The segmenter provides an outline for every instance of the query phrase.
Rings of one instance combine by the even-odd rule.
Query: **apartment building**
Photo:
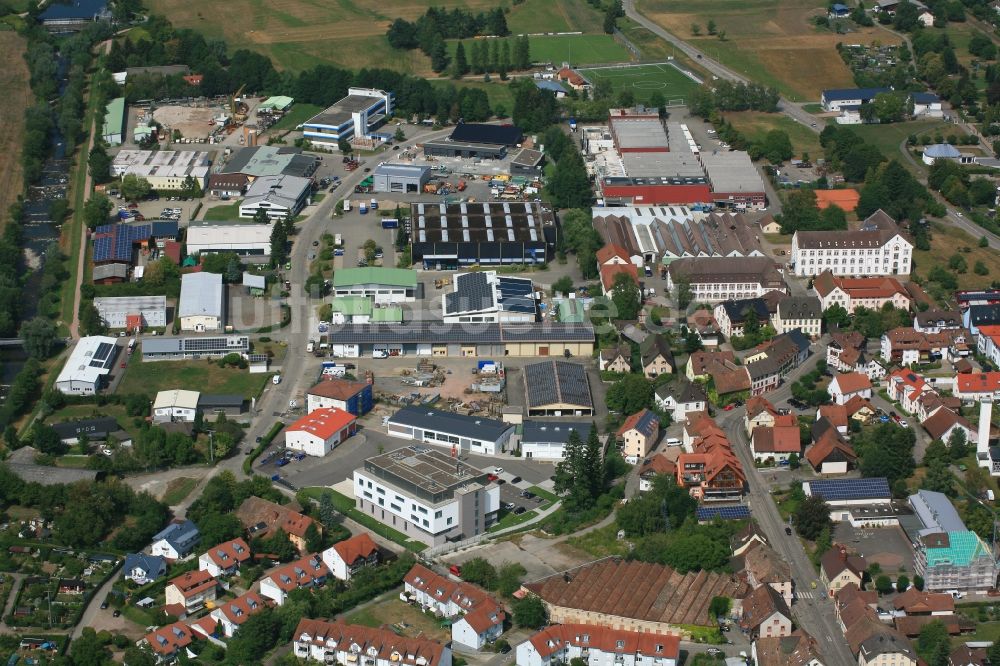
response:
[[[795,275],[802,277],[815,276],[827,271],[844,276],[909,275],[911,268],[913,245],[903,236],[896,222],[880,209],[863,221],[858,231],[798,231],[793,235],[791,261]]]

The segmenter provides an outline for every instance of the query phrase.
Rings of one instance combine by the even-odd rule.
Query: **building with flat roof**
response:
[[[442,303],[445,323],[478,323],[485,322],[528,323],[536,321],[538,307],[535,299],[533,282],[529,278],[502,276],[493,271],[462,273],[453,276],[453,290],[445,294]]]
[[[609,109],[609,126],[617,152],[622,154],[630,152],[666,152],[672,148],[664,122],[654,110],[647,111],[643,109]]]
[[[545,161],[544,153],[540,151],[527,148],[522,148],[511,156],[509,173],[513,176],[518,176],[535,177],[541,174],[543,165]]]
[[[116,178],[131,174],[146,179],[154,190],[169,190],[182,189],[188,177],[192,178],[204,191],[206,187],[211,163],[211,153],[205,151],[141,150],[121,150],[114,158],[111,167],[111,175]]]
[[[528,416],[582,416],[593,415],[594,409],[589,380],[585,368],[580,364],[567,361],[548,360],[523,366],[524,392]]]
[[[92,302],[102,321],[108,329],[124,329],[128,331],[139,330],[149,328],[161,328],[166,326],[166,296],[151,296],[95,297]]]
[[[386,525],[431,546],[469,538],[483,533],[496,522],[500,507],[500,487],[489,480],[487,473],[442,452],[421,446],[410,446],[367,459],[362,466],[353,472],[356,507]]]
[[[271,247],[270,238],[274,224],[261,224],[248,221],[214,221],[192,220],[188,227],[186,240],[187,254],[192,255],[215,253],[233,253],[243,256],[269,256]]]
[[[425,184],[430,180],[431,171],[430,166],[385,163],[375,168],[372,173],[374,191],[384,193],[403,193],[414,194],[421,193]]]
[[[183,360],[221,357],[231,353],[238,353],[244,355],[249,354],[249,338],[245,335],[232,334],[215,336],[146,336],[142,338],[141,344],[142,362],[161,360]]]
[[[763,209],[766,205],[766,195],[762,178],[745,151],[719,151],[710,153],[701,153],[701,159],[712,190],[712,202],[718,207],[744,209],[750,208]]]
[[[74,395],[94,395],[106,384],[107,376],[114,366],[117,354],[117,338],[105,336],[88,336],[80,339],[74,347],[55,381],[55,388],[62,393]]]
[[[303,177],[280,175],[269,175],[256,178],[248,187],[245,197],[240,203],[239,218],[253,218],[259,209],[265,210],[269,219],[275,220],[297,215],[308,204],[312,189],[312,179]]]
[[[59,32],[79,30],[89,23],[102,20],[110,20],[112,16],[108,6],[107,0],[75,0],[75,2],[67,3],[55,2],[46,4],[44,9],[39,13],[38,20],[46,29]]]
[[[333,295],[337,297],[358,296],[373,299],[376,305],[396,304],[416,301],[418,293],[418,287],[416,270],[381,267],[363,267],[361,268],[344,268],[334,272],[333,281]]]
[[[222,275],[203,272],[182,274],[181,290],[177,315],[180,320],[181,331],[190,331],[203,332],[220,330],[224,324],[224,311],[225,289],[222,280]]]
[[[123,135],[125,128],[125,113],[126,105],[124,96],[112,100],[106,105],[105,114],[102,126],[102,139],[111,146],[120,145],[123,141]]]
[[[265,176],[291,176],[310,178],[315,173],[320,161],[313,155],[304,154],[301,148],[286,146],[250,146],[237,149],[219,171],[221,175],[241,175],[254,179]]]
[[[389,436],[445,447],[456,452],[486,455],[496,455],[506,451],[514,433],[513,426],[504,422],[477,416],[465,415],[420,407],[404,407],[391,416],[387,424]]]
[[[339,149],[339,141],[343,139],[347,140],[369,138],[376,129],[380,127],[393,112],[395,97],[394,93],[376,89],[348,88],[348,95],[302,124],[303,137],[315,145],[332,149]]]
[[[445,270],[474,265],[487,266],[546,263],[552,257],[557,234],[553,212],[547,205],[535,202],[500,202],[472,203],[411,204],[411,251],[414,264],[429,270]]]
[[[125,264],[130,265],[134,263],[137,249],[150,250],[163,247],[170,241],[176,241],[179,231],[179,226],[177,220],[153,220],[138,222],[107,224],[96,227],[91,235],[93,245],[92,260],[96,268],[105,264]],[[102,278],[95,275],[95,282]]]
[[[586,442],[589,437],[592,426],[592,422],[580,421],[540,420],[525,420],[521,427],[520,447],[522,455],[528,459],[561,461],[565,456],[565,448],[569,440],[570,435],[575,432],[579,437],[581,442]]]

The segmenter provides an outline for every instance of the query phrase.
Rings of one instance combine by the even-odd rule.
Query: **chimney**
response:
[[[989,454],[989,437],[991,428],[992,406],[992,400],[987,398],[980,401],[980,412],[977,443],[977,454]]]

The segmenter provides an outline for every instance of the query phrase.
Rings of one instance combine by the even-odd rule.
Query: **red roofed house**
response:
[[[835,430],[827,430],[807,451],[805,457],[817,473],[825,475],[834,474],[845,474],[858,458],[852,446],[841,438]]]
[[[756,428],[752,433],[750,448],[756,462],[760,463],[771,461],[778,463],[788,460],[791,454],[801,455],[800,431],[797,424],[769,427],[765,426]]]
[[[635,632],[592,625],[574,624],[564,624],[546,627],[516,647],[516,665],[521,666],[545,666],[558,663],[569,663],[578,659],[588,663],[601,664],[657,664],[663,666],[675,666],[679,661],[680,649],[678,636]]]
[[[902,368],[894,371],[886,377],[886,390],[891,399],[899,403],[904,412],[911,414],[918,412],[920,401],[928,394],[937,393],[929,387],[922,376],[909,369]]]
[[[675,463],[662,454],[655,454],[639,468],[639,488],[640,492],[645,492],[651,490],[653,486],[655,478],[664,475],[673,477],[676,476],[676,467]]]
[[[306,551],[306,534],[310,526],[314,525],[322,534],[322,526],[311,518],[300,513],[294,509],[301,508],[295,503],[283,506],[255,496],[251,496],[244,500],[237,510],[236,515],[247,530],[251,538],[265,538],[272,530],[281,529],[288,535],[289,540],[301,552]]]
[[[192,643],[192,632],[188,626],[180,622],[175,623],[161,627],[145,636],[145,640],[149,645],[152,651],[157,656],[157,661],[162,663],[172,661],[179,655],[182,650]]]
[[[285,446],[289,449],[303,452],[308,455],[322,457],[330,453],[335,447],[355,433],[356,429],[356,417],[348,412],[332,407],[318,409],[304,416],[285,429]]]
[[[975,402],[984,399],[994,400],[997,394],[1000,394],[1000,372],[985,372],[957,374],[955,378],[954,395],[962,400]]]
[[[325,375],[322,381],[310,388],[307,394],[307,413],[311,413],[320,408],[332,407],[346,411],[357,416],[361,416],[371,410],[373,401],[372,394],[372,385],[367,382],[354,381],[336,378]]]
[[[216,599],[218,591],[218,582],[209,572],[200,570],[186,573],[170,581],[165,590],[165,605],[177,604],[183,606],[187,614],[193,613],[204,607],[206,603]]]
[[[567,67],[563,67],[557,72],[556,77],[559,81],[566,83],[576,90],[582,90],[588,88],[589,86],[586,80],[578,73]]]
[[[261,611],[267,606],[257,593],[250,591],[232,600],[221,602],[215,610],[209,616],[221,625],[223,635],[227,638],[231,638],[245,621],[252,615]]]
[[[828,387],[828,391],[835,404],[842,405],[855,396],[868,399],[872,398],[872,385],[868,375],[856,372],[840,374],[834,376]]]
[[[183,76],[184,81],[193,86],[200,86],[203,80],[203,74],[191,74]]]
[[[303,589],[322,585],[325,581],[330,572],[318,555],[308,555],[300,559],[277,568],[272,571],[260,581],[260,595],[272,600],[278,605],[282,605],[291,591],[298,589]]]
[[[600,266],[600,278],[603,291],[605,294],[609,294],[614,286],[616,277],[621,274],[629,276],[638,285],[638,272],[636,266],[631,263],[622,264],[616,263],[605,264]]]
[[[199,557],[199,570],[206,571],[214,577],[227,576],[232,575],[237,572],[242,564],[251,558],[251,552],[243,538],[238,538],[213,547]]]
[[[835,276],[829,271],[825,271],[815,278],[813,288],[819,298],[824,311],[835,304],[840,305],[851,315],[857,307],[864,307],[879,311],[887,302],[900,309],[907,309],[910,305],[910,298],[905,289],[898,280],[890,277],[850,278]]]
[[[501,635],[506,616],[502,605],[484,590],[470,583],[452,580],[442,576],[422,565],[416,563],[404,578],[404,590],[412,595],[419,606],[447,618],[456,618],[452,624],[452,641],[477,650]]]
[[[367,666],[452,666],[452,653],[449,647],[438,642],[422,638],[411,638],[400,636],[387,628],[372,628],[364,626],[302,618],[293,635],[293,653],[295,657],[328,664],[352,664],[363,663]]]
[[[627,250],[619,245],[609,243],[600,248],[595,254],[597,263],[599,267],[616,264],[621,265],[632,264]]]
[[[346,581],[350,579],[353,574],[363,567],[378,565],[380,558],[380,552],[378,546],[368,533],[364,532],[335,544],[321,553],[322,560],[335,578]]]
[[[636,464],[640,459],[645,457],[654,446],[659,436],[659,419],[655,412],[648,409],[644,409],[627,418],[616,434],[623,443],[623,457],[632,464]]]

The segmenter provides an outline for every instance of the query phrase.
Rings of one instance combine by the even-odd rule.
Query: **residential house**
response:
[[[306,409],[308,414],[320,408],[336,408],[350,413],[357,417],[361,417],[372,409],[373,403],[373,388],[371,383],[367,382],[348,380],[325,375],[322,380],[308,391]]]
[[[669,343],[665,337],[660,335],[650,335],[640,343],[641,363],[644,375],[651,379],[663,374],[669,374],[676,371],[676,366]]]
[[[995,365],[1000,365],[1000,325],[984,325],[979,327],[978,337],[976,339],[977,347],[977,351],[984,356]]]
[[[686,452],[679,455],[676,461],[677,484],[687,488],[692,496],[702,501],[715,501],[741,499],[747,479],[726,435],[706,413],[688,421],[684,431],[684,444]]]
[[[452,666],[452,653],[449,647],[438,642],[422,638],[410,638],[401,636],[387,628],[372,628],[365,626],[347,624],[341,621],[331,622],[302,618],[294,632],[292,652],[296,658],[328,664],[357,664],[360,658],[366,666]]]
[[[755,666],[824,666],[825,663],[820,655],[818,645],[815,639],[801,630],[797,630],[784,637],[767,637],[759,638],[751,645],[751,656]]]
[[[191,614],[201,609],[209,602],[213,602],[217,597],[219,585],[217,580],[207,571],[200,570],[189,572],[170,580],[165,590],[165,604],[169,606],[176,604],[182,606],[187,614]]]
[[[771,321],[777,334],[786,333],[798,329],[814,340],[820,337],[822,330],[822,308],[818,299],[812,296],[794,297],[789,296],[779,301],[776,314]]]
[[[765,398],[760,396],[752,396],[746,401],[745,428],[748,435],[752,435],[755,429],[759,427],[773,427],[775,423],[775,419],[779,413],[777,409]]]
[[[919,310],[914,316],[913,328],[917,331],[923,333],[938,333],[944,330],[959,329],[963,327],[962,314],[959,310],[951,310],[929,309],[921,312]]]
[[[948,658],[948,666],[990,666],[987,649],[982,647],[973,647],[963,644],[953,649]]]
[[[605,295],[609,295],[611,292],[619,275],[625,275],[638,285],[639,281],[637,267],[631,262],[624,263],[610,262],[599,266],[599,276],[602,290]]]
[[[558,624],[544,628],[516,647],[515,663],[519,666],[552,666],[574,662],[581,660],[589,664],[614,664],[624,666],[678,666],[680,656],[680,636],[608,628],[595,625],[571,624]]]
[[[262,611],[266,606],[264,600],[255,592],[249,591],[233,599],[220,602],[209,616],[222,630],[222,635],[226,638],[232,638],[243,623],[251,616]]]
[[[665,476],[676,477],[676,464],[664,455],[659,453],[652,456],[643,463],[639,470],[639,488],[640,492],[646,492],[652,489],[656,478],[660,476]]]
[[[158,663],[168,663],[173,661],[192,643],[192,633],[190,628],[181,622],[176,622],[157,629],[145,635],[144,640],[149,646]]]
[[[708,397],[702,385],[683,378],[677,381],[662,385],[655,390],[655,401],[658,408],[670,413],[673,422],[682,423],[686,421],[688,414],[706,411],[708,407]]]
[[[841,406],[854,397],[859,397],[865,399],[872,399],[872,385],[868,375],[854,372],[835,375],[828,386],[828,391],[834,403]]]
[[[148,555],[144,553],[134,553],[126,556],[123,568],[123,574],[126,581],[131,581],[138,585],[143,585],[156,580],[165,575],[167,570],[166,560],[162,557]]]
[[[743,573],[751,587],[755,588],[765,585],[770,586],[784,601],[787,606],[791,606],[793,599],[793,584],[790,566],[775,550],[765,543],[754,545],[745,551],[743,558]]]
[[[936,94],[927,92],[910,92],[910,99],[913,104],[913,109],[912,114],[914,118],[927,117],[941,118],[943,115],[943,111],[941,99]],[[921,22],[924,22],[923,14],[920,15]],[[933,25],[933,14],[930,19],[932,27]]]
[[[750,449],[755,461],[759,463],[773,462],[780,464],[786,463],[792,454],[801,455],[800,430],[793,415],[776,417],[782,424],[771,427],[764,426],[755,428],[751,436]]]
[[[866,619],[857,623],[849,629],[846,636],[852,651],[857,655],[859,666],[916,666],[918,662],[916,653],[909,641],[901,634],[884,626],[877,620]]]
[[[162,530],[154,535],[150,552],[154,556],[160,556],[170,560],[176,560],[184,558],[193,551],[200,541],[200,535],[197,527],[191,520],[175,520]]]
[[[881,341],[881,353],[883,360],[906,366],[918,363],[926,363],[945,359],[949,360],[969,356],[971,352],[971,338],[964,329],[954,329],[944,330],[938,333],[921,333],[910,327],[903,327],[884,332]]]
[[[852,331],[845,333],[839,331],[831,333],[831,341],[827,347],[826,361],[829,368],[843,372],[851,372],[858,371],[858,367],[863,361],[866,344],[866,339],[860,332]]]
[[[872,310],[879,310],[887,303],[898,309],[909,309],[912,300],[904,288],[896,278],[886,277],[852,278],[838,276],[829,271],[818,274],[813,283],[813,288],[820,301],[823,312],[835,305],[843,307],[849,314],[853,314],[857,308],[862,307]]]
[[[806,452],[805,458],[817,473],[823,475],[844,474],[856,464],[857,455],[850,443],[846,441],[837,433],[830,429],[814,442]]]
[[[719,325],[721,332],[728,338],[743,336],[745,324],[752,322],[757,328],[771,323],[771,315],[766,304],[762,298],[750,298],[752,299],[730,300],[723,301],[714,307],[714,316]]]
[[[1000,372],[992,371],[990,372],[974,372],[956,374],[953,389],[954,396],[966,403],[974,403],[983,400],[996,400],[1000,394]]]
[[[627,345],[621,345],[601,350],[599,357],[599,369],[603,372],[609,372],[625,374],[631,372],[631,347]]]
[[[753,640],[759,637],[781,637],[790,635],[792,630],[791,612],[781,595],[768,585],[763,585],[753,590],[741,603],[742,611],[739,621],[740,628]]]
[[[687,327],[688,331],[694,332],[704,347],[708,348],[717,347],[720,342],[721,329],[719,325],[711,311],[702,309],[694,312],[687,317]]]
[[[690,354],[686,368],[686,374],[689,380],[710,380],[710,389],[714,389],[715,395],[720,398],[731,394],[749,391],[751,387],[751,379],[746,367],[737,365],[732,351],[700,351]]]
[[[199,569],[207,572],[214,577],[230,576],[239,571],[240,567],[252,557],[249,547],[242,537],[222,543],[210,549],[199,557]]]
[[[404,590],[411,595],[420,607],[446,618],[452,618],[452,641],[472,649],[478,650],[488,643],[495,641],[503,631],[503,623],[506,617],[503,607],[495,598],[479,587],[467,582],[455,581],[439,575],[421,564],[415,564],[404,578]]]
[[[847,435],[849,431],[849,421],[846,406],[842,404],[828,404],[819,406],[816,415],[816,424],[824,419],[828,423],[835,428],[838,433],[842,435]]]
[[[635,464],[649,453],[658,441],[660,424],[658,416],[649,409],[644,409],[639,412],[629,416],[615,434],[623,442],[623,455],[628,462]]]
[[[296,546],[300,553],[306,550],[306,535],[311,525],[322,535],[322,526],[311,518],[294,510],[300,507],[296,504],[280,505],[258,497],[252,496],[246,499],[235,512],[251,538],[264,538],[274,530],[280,529],[286,533],[291,543]]]
[[[820,564],[820,579],[828,594],[832,596],[839,590],[849,584],[853,583],[860,589],[862,585],[864,572],[868,568],[863,556],[850,554],[844,545],[833,544],[835,545],[822,556]]]
[[[380,551],[378,546],[367,532],[362,532],[332,546],[321,553],[322,560],[333,576],[339,580],[348,581],[358,571],[362,568],[370,566],[376,566],[380,561]]]
[[[981,327],[987,327],[1000,325],[1000,303],[994,302],[987,304],[972,304],[963,311],[962,319],[963,327],[967,329],[974,335],[979,335]]]
[[[754,520],[750,520],[746,526],[730,538],[730,545],[734,557],[738,557],[742,556],[758,545],[767,545],[767,539],[760,527]]]
[[[297,560],[281,566],[268,573],[260,582],[260,594],[269,599],[279,606],[283,605],[289,593],[297,589],[305,589],[322,586],[330,574],[329,570],[322,560],[319,555],[307,555]]]
[[[929,417],[922,421],[921,425],[932,439],[939,439],[947,443],[956,431],[963,432],[966,442],[974,445],[978,443],[978,429],[962,416],[949,408],[941,408],[934,411]]]
[[[757,346],[744,360],[751,382],[751,395],[759,395],[777,387],[785,373],[802,363],[809,355],[810,341],[797,329],[788,333],[782,334]]]
[[[899,403],[903,411],[910,415],[918,411],[920,402],[928,393],[937,393],[926,382],[922,376],[906,368],[902,368],[894,371],[886,377],[886,390],[890,399]]]
[[[918,590],[913,586],[897,596],[892,602],[895,610],[903,612],[907,615],[932,616],[945,616],[953,614],[955,610],[954,598],[951,594],[922,591]]]

